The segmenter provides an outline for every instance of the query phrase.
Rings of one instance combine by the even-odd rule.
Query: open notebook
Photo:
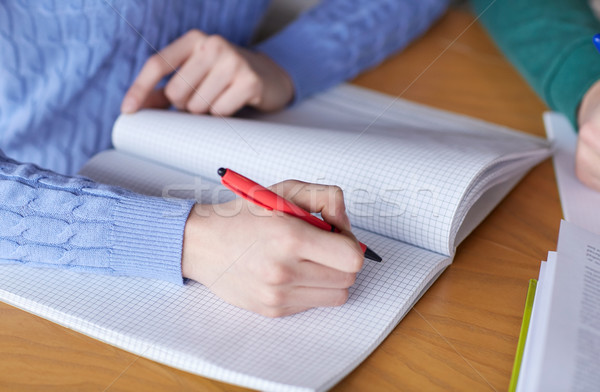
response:
[[[170,112],[147,111],[119,118],[113,132],[114,149],[94,157],[82,170],[83,175],[145,193],[166,196],[198,196],[203,202],[228,199],[233,196],[218,186],[217,168],[226,166],[266,185],[290,178],[342,186],[356,236],[385,259],[382,263],[366,262],[345,305],[334,308],[318,308],[280,319],[269,319],[228,305],[193,281],[182,287],[154,280],[79,275],[75,273],[10,266],[0,266],[0,300],[4,301],[134,353],[198,374],[247,387],[268,390],[323,390],[331,387],[361,362],[377,347],[451,261],[456,246],[491,210],[533,165],[550,155],[546,141],[480,121],[392,98],[345,84],[274,116],[245,113],[250,119],[223,119]]]

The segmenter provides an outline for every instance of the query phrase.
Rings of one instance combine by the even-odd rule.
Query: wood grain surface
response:
[[[454,262],[443,274],[376,351],[332,390],[337,391],[411,390],[418,391],[505,391],[508,386],[529,279],[538,275],[539,262],[546,257],[547,251],[555,249],[561,212],[552,165],[547,161],[534,169],[459,247]],[[468,115],[515,128],[536,135],[544,135],[541,115],[545,106],[495,47],[473,15],[463,10],[452,10],[432,30],[401,53],[357,78],[353,83],[395,96]],[[26,391],[30,390],[127,391],[179,390],[202,391],[240,391],[245,389],[210,380],[165,366],[118,349],[0,302],[0,390]]]

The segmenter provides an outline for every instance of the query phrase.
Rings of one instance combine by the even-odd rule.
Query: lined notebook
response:
[[[224,201],[233,197],[218,185],[217,168],[228,167],[267,185],[289,178],[342,186],[355,235],[385,259],[382,263],[366,262],[345,305],[333,308],[318,308],[280,319],[269,319],[226,304],[199,283],[191,282],[182,287],[154,280],[81,275],[69,272],[34,269],[21,266],[0,266],[0,300],[4,301],[101,340],[165,364],[208,377],[261,390],[315,391],[328,389],[345,376],[377,347],[451,261],[456,246],[491,210],[530,168],[549,155],[548,144],[543,140],[483,122],[403,101],[345,84],[281,113],[267,116],[249,112],[243,118],[224,119],[160,111],[146,111],[119,118],[113,130],[114,149],[94,157],[81,172],[101,182],[124,186],[139,192],[166,197],[195,197],[202,202]]]

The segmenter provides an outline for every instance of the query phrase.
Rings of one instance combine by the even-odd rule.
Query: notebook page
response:
[[[113,142],[117,149],[138,156],[143,156],[209,179],[217,179],[216,172],[219,167],[229,167],[264,184],[272,184],[290,178],[311,182],[339,185],[344,191],[349,214],[354,226],[395,238],[443,254],[451,255],[450,236],[453,218],[465,191],[473,181],[489,164],[505,154],[530,151],[530,144],[507,137],[499,137],[469,132],[442,132],[419,128],[405,127],[395,134],[315,129],[279,124],[271,124],[233,118],[227,119],[161,111],[144,111],[134,114],[120,117],[113,132]]]
[[[165,364],[207,377],[262,390],[310,391],[330,388],[368,356],[404,316],[431,281],[451,262],[448,258],[374,234],[357,230],[357,235],[364,239],[384,257],[385,263],[366,263],[350,293],[349,301],[341,307],[313,309],[299,314],[279,319],[270,319],[229,305],[215,296],[203,286],[193,282],[184,286],[147,279],[82,275],[72,272],[4,265],[0,267],[0,300],[6,302],[95,338]]]
[[[432,131],[469,133],[474,135],[484,133],[495,138],[507,138],[543,148],[547,146],[545,139],[537,137],[505,127],[467,116],[434,108],[429,106],[397,98],[371,90],[348,84],[342,84],[299,104],[280,112],[266,114],[251,110],[244,110],[240,116],[267,122],[296,125],[306,127],[323,129],[350,130],[370,133],[397,134],[402,127],[422,128]]]
[[[551,151],[548,147],[534,151],[529,151],[525,153],[508,154],[491,163],[474,178],[464,193],[463,199],[460,203],[454,215],[449,243],[450,249],[456,248],[460,243],[494,208],[527,173],[534,166],[551,155]]]
[[[211,203],[223,203],[235,199],[235,195],[225,187],[219,183],[188,174],[160,164],[114,150],[106,150],[96,155],[85,164],[78,174],[104,184],[122,187],[138,193],[156,197],[186,199],[195,199],[200,203],[206,204]]]
[[[501,139],[507,138],[512,143],[525,143],[530,149],[503,156],[482,170],[472,181],[455,213],[449,240],[449,249],[454,249],[494,208],[531,168],[550,155],[549,143],[547,140],[474,118],[433,108],[428,106],[401,99],[393,99],[388,95],[349,84],[342,84],[298,105],[280,112],[267,114],[248,109],[242,113],[242,117],[274,123],[295,125],[323,129],[349,130],[390,135],[397,134],[400,128],[408,126],[446,133],[455,132],[477,135],[485,134],[489,137]]]

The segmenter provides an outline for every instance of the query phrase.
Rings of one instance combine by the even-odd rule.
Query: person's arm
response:
[[[229,116],[244,106],[249,105],[264,111],[273,111],[285,107],[293,98],[293,86],[288,74],[266,55],[233,45],[219,35],[208,35],[198,30],[191,30],[148,59],[125,95],[121,107],[123,113],[132,113],[143,107],[165,108],[170,106],[193,113],[209,113],[221,116]],[[155,89],[156,85],[166,76],[176,71],[163,89]]]
[[[290,75],[294,86],[294,101],[298,101],[310,95],[356,76],[360,72],[379,63],[391,54],[398,51],[423,34],[446,10],[449,0],[322,0],[319,4],[301,15],[281,32],[259,44],[257,50],[266,54]]]
[[[167,200],[139,195],[116,187],[104,186],[82,177],[68,177],[27,164],[18,163],[0,154],[0,263],[15,263],[38,267],[52,267],[87,273],[154,278],[182,284],[182,277],[199,281],[226,301],[243,308],[271,317],[287,315],[318,306],[334,306],[343,304],[363,262],[362,250],[352,234],[340,188],[289,181],[276,185],[275,190],[301,207],[314,212],[320,212],[326,220],[342,230],[342,234],[326,232],[296,218],[268,211],[238,199],[222,205],[196,205],[190,200]]]
[[[600,58],[592,42],[592,37],[600,31],[600,23],[594,16],[586,0],[504,0],[500,1],[484,0],[471,0],[475,13],[504,53],[522,74],[534,89],[552,109],[564,113],[576,126],[578,109],[584,95],[594,83],[600,79]]]
[[[579,129],[575,161],[575,167],[577,176],[583,183],[592,188],[600,191],[600,79],[588,90],[582,99],[578,115]]]
[[[157,198],[145,197],[117,188],[100,185],[84,178],[63,176],[40,168],[34,165],[18,163],[0,153],[0,261],[43,267],[52,267],[99,274],[146,277],[160,279],[182,284],[181,263],[181,251],[184,226],[193,202],[183,201],[176,203]]]
[[[196,30],[190,31],[154,55],[147,61],[125,96],[121,108],[124,113],[131,113],[142,107],[166,107],[171,106],[194,113],[209,113],[217,115],[230,115],[246,105],[265,111],[273,111],[355,76],[363,70],[380,62],[392,53],[401,49],[428,29],[432,23],[440,17],[447,7],[449,0],[324,0],[293,22],[281,32],[251,50],[238,47],[215,35],[208,35]],[[164,90],[154,90],[155,86],[176,69],[176,73],[167,83]]]
[[[594,15],[586,0],[505,0],[501,1],[483,0],[471,0],[475,12],[501,49],[526,79],[542,99],[554,110],[561,112],[567,116],[579,134],[576,158],[576,172],[580,180],[590,187],[600,190],[600,56],[592,43],[592,37],[600,31],[600,23]]]

